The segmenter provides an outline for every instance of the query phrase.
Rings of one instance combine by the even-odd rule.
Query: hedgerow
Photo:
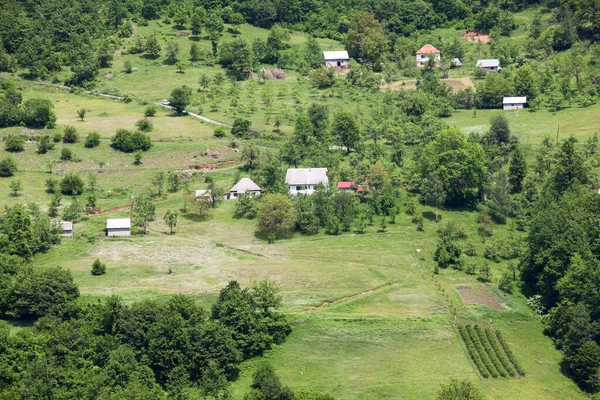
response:
[[[490,360],[498,372],[500,376],[505,377],[509,376],[503,365],[498,358],[487,337],[483,329],[476,324],[474,328],[479,338],[481,343],[485,350]]]
[[[467,348],[467,350],[471,358],[484,378],[487,378],[491,375],[482,361],[467,331],[466,330],[465,326],[459,326],[459,332]]]
[[[469,335],[483,362],[492,377],[496,378],[500,375],[497,370],[491,361],[484,348],[481,342],[477,333],[472,325],[468,325],[466,328]]]
[[[515,377],[516,375],[515,369],[500,346],[496,337],[491,329],[485,329],[485,334],[497,357],[502,364],[504,368],[511,377]]]

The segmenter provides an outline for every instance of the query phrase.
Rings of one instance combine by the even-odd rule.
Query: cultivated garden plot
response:
[[[477,287],[473,286],[459,285],[456,288],[465,304],[470,304],[483,305],[494,308],[501,311],[506,309],[501,298],[495,293],[489,285],[481,285]]]

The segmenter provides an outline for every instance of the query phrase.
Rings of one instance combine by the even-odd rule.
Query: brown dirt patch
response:
[[[467,31],[462,37],[466,39],[468,41],[474,43],[484,43],[486,44],[491,42],[493,40],[488,36],[479,31],[475,30],[473,31]]]
[[[473,287],[463,285],[455,287],[465,304],[473,304],[484,305],[501,311],[506,310],[502,303],[502,299],[495,293],[493,291],[491,287],[486,285],[482,285],[478,287]]]
[[[444,79],[441,81],[451,88],[453,93],[456,93],[461,90],[469,87],[475,90],[475,85],[470,78],[471,77],[464,77],[466,78],[454,79]]]

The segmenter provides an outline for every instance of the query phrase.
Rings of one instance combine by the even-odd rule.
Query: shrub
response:
[[[469,241],[469,242],[466,243],[464,247],[464,251],[466,255],[471,257],[476,256],[476,249],[473,243]]]
[[[500,375],[497,370],[490,360],[484,348],[474,327],[469,324],[466,329],[474,345],[474,346],[478,353],[486,368],[489,372],[492,377],[496,378]]]
[[[468,352],[471,358],[484,378],[487,378],[491,375],[481,358],[465,326],[459,326],[459,333],[464,342]]]
[[[97,132],[92,132],[87,136],[85,140],[84,145],[86,148],[91,148],[98,147],[100,143],[101,138],[99,133]]]
[[[476,274],[478,269],[475,263],[468,263],[463,271],[469,275],[474,275]]]
[[[92,267],[91,274],[95,276],[99,276],[105,274],[106,270],[106,265],[102,263],[101,263],[99,259],[97,259],[93,262]]]
[[[490,280],[491,274],[491,270],[489,266],[490,265],[484,264],[479,269],[479,271],[477,279],[483,282],[489,282]]]
[[[493,230],[491,217],[490,216],[486,214],[482,214],[479,219],[479,223],[478,232],[481,236],[486,236],[488,237],[493,235]]]
[[[224,127],[218,126],[220,127],[215,128],[213,136],[217,138],[222,138],[226,136],[226,131]]]
[[[496,337],[491,329],[485,329],[485,334],[498,359],[502,364],[507,373],[512,377],[516,376],[515,370],[504,352],[500,346]]]
[[[231,132],[234,137],[241,138],[245,138],[248,136],[248,132],[251,126],[251,122],[248,120],[239,117],[234,120],[234,121],[233,125],[231,129]]]
[[[503,365],[498,358],[489,341],[487,336],[484,331],[480,326],[476,325],[474,328],[478,336],[481,343],[494,367],[498,372],[501,377],[507,377],[508,375]]]
[[[53,178],[48,178],[45,183],[46,185],[46,192],[51,194],[56,193],[57,190],[59,185],[59,181],[57,179]]]
[[[11,157],[7,157],[0,161],[0,177],[9,177],[14,175],[14,174],[17,170],[17,164],[15,160]]]
[[[61,192],[66,195],[74,195],[72,196],[78,195],[82,193],[84,189],[84,183],[82,179],[77,175],[72,173],[67,173],[64,177],[60,184]]]
[[[60,159],[63,160],[68,161],[72,160],[73,156],[71,149],[67,148],[62,148],[61,150],[61,154]]]
[[[149,132],[153,130],[153,126],[152,122],[148,119],[146,118],[142,118],[144,119],[138,120],[135,124],[141,132]]]
[[[61,133],[57,132],[52,137],[53,144],[54,143],[58,143],[62,141],[63,139],[63,137]]]
[[[5,147],[6,151],[13,152],[19,152],[24,150],[24,146],[25,142],[24,138],[18,135],[13,135],[11,134],[6,137],[5,143]]]
[[[134,165],[141,165],[142,163],[143,151],[141,150],[137,150],[133,153],[134,159]]]
[[[111,146],[116,149],[125,152],[133,152],[137,150],[147,151],[152,145],[151,138],[147,135],[145,135],[141,132],[134,132],[127,130],[123,129],[119,129],[116,133],[111,139]]]
[[[37,146],[37,153],[40,154],[46,154],[46,153],[54,148],[54,144],[50,142],[50,137],[46,135],[46,136],[41,137],[38,141]]]
[[[79,136],[78,136],[76,128],[72,126],[65,126],[64,132],[63,135],[63,143],[77,143],[79,140]]]
[[[151,104],[147,106],[144,112],[144,116],[147,117],[154,117],[157,111],[157,107],[155,105]]]

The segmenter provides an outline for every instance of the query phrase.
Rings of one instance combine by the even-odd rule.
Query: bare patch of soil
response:
[[[479,31],[475,30],[473,31],[468,31],[462,36],[468,41],[474,43],[482,43],[486,44],[491,42],[492,40],[490,36],[486,35]]]

